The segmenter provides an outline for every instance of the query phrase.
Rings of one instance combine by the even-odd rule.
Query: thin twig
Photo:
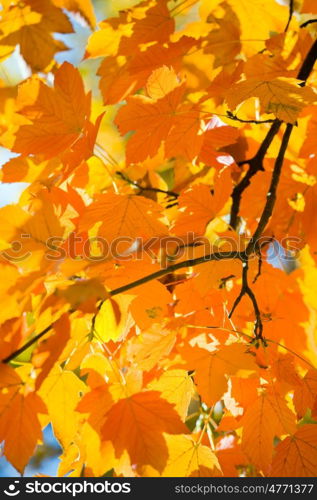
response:
[[[281,125],[281,121],[275,119],[255,156],[252,159],[243,161],[239,163],[240,165],[245,164],[249,164],[249,168],[246,174],[242,179],[235,187],[231,195],[232,199],[232,203],[229,223],[232,228],[236,229],[238,223],[240,206],[242,195],[245,190],[250,184],[251,178],[259,171],[264,171],[263,163],[266,153],[279,129]]]
[[[247,124],[263,124],[272,123],[276,121],[275,119],[258,120],[252,119],[242,119],[240,118],[235,114],[228,110],[227,113],[227,115],[223,115],[230,119],[236,121]]]
[[[189,328],[198,329],[213,329],[222,330],[226,332],[231,332],[245,337],[249,339],[252,344],[254,343],[254,337],[246,333],[236,329],[232,328],[226,328],[222,326],[214,325],[203,326],[187,324],[186,326]],[[284,345],[272,339],[266,337],[265,340],[267,343],[271,343],[276,345],[284,349],[300,359],[312,368],[316,368],[312,363],[305,358],[300,355],[295,351]]]
[[[309,25],[317,22],[317,18],[313,19],[311,19],[306,21],[299,26],[301,28],[303,28]]]
[[[258,339],[263,340],[263,326],[261,318],[261,313],[254,293],[250,287],[248,283],[248,266],[249,264],[247,259],[243,264],[242,283],[241,290],[238,296],[235,300],[232,308],[229,314],[229,319],[231,318],[236,308],[244,296],[247,295],[250,299],[252,303],[255,315],[255,319],[254,330],[255,338]]]
[[[193,267],[203,263],[213,261],[238,259],[241,260],[246,257],[244,253],[234,251],[232,252],[217,252],[196,258],[176,263],[152,273],[132,282],[110,291],[108,296],[112,297],[137,287],[148,282],[162,277],[174,271],[189,267]],[[52,323],[21,347],[2,360],[2,363],[8,363],[31,346],[40,339],[53,328],[56,322],[52,322]],[[103,306],[104,300],[101,300],[97,307],[98,311]]]
[[[287,32],[294,12],[294,0],[290,0],[289,3],[289,13],[288,20],[286,26],[284,30],[285,34]]]
[[[141,185],[136,181],[130,179],[127,175],[120,171],[116,171],[116,175],[118,175],[121,179],[125,181],[129,184],[135,187],[141,191],[139,192],[148,191],[149,191],[157,193],[161,193],[166,195],[172,198],[177,199],[179,196],[179,194],[173,191],[168,190],[164,190],[162,189],[149,186],[150,187],[146,186],[145,187]]]
[[[288,145],[291,133],[293,129],[293,124],[287,124],[283,137],[279,152],[275,162],[271,181],[269,189],[267,193],[267,197],[265,205],[257,227],[246,249],[246,254],[249,255],[253,252],[256,247],[258,240],[262,234],[272,214],[273,210],[276,200],[276,194],[279,181],[284,160],[285,153]]]

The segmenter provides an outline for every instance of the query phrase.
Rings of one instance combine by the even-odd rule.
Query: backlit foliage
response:
[[[0,15],[1,65],[17,51],[30,76],[16,85],[3,78],[0,90],[0,145],[16,154],[1,168],[2,183],[27,182],[19,202],[0,208],[0,352],[0,438],[6,458],[21,474],[41,443],[43,428],[50,423],[62,449],[58,475],[87,476],[275,476],[317,476],[317,347],[316,342],[317,312],[317,145],[316,40],[317,2],[310,0],[156,0],[112,2],[113,16],[98,23],[90,0],[2,0]],[[59,63],[75,18],[91,30],[81,64]]]

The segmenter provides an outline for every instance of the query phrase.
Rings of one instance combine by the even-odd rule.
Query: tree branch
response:
[[[268,193],[267,200],[258,225],[247,247],[245,252],[217,252],[201,257],[180,262],[150,274],[131,283],[110,291],[110,296],[114,296],[129,290],[182,268],[191,267],[207,262],[228,259],[238,259],[246,264],[243,269],[243,282],[241,291],[229,316],[231,316],[244,294],[248,295],[252,301],[256,317],[255,328],[256,339],[264,340],[262,336],[262,325],[259,308],[254,294],[250,288],[247,281],[248,263],[248,257],[255,250],[257,240],[262,234],[272,214],[276,199],[276,194],[284,159],[285,154],[293,127],[293,124],[288,124],[284,133],[280,148],[273,171],[271,183]],[[249,171],[246,175],[249,181],[257,171],[263,169],[263,160],[268,148],[279,129],[281,125],[280,121],[276,119],[273,123],[258,151],[256,155],[253,159],[242,163],[249,163]],[[317,58],[317,41],[316,39],[307,55],[299,72],[297,78],[303,81],[303,87],[312,70]],[[2,360],[2,363],[8,363],[39,340],[54,327],[55,322],[53,322],[24,345]],[[238,215],[241,196],[245,186],[239,194],[240,198],[236,210],[236,218]],[[173,196],[178,194],[173,193]]]
[[[263,163],[266,153],[279,129],[281,125],[281,121],[277,120],[274,120],[273,124],[272,124],[257,153],[252,159],[243,161],[238,164],[242,165],[245,164],[249,164],[249,168],[246,174],[239,183],[235,186],[231,195],[232,199],[232,203],[229,223],[232,228],[236,229],[238,224],[239,216],[240,205],[243,192],[250,184],[252,177],[259,171],[264,171]]]
[[[303,28],[309,25],[317,22],[317,18],[313,19],[308,20],[300,25],[300,26],[298,27]]]
[[[172,198],[177,199],[179,196],[179,194],[173,191],[168,190],[164,190],[162,189],[149,186],[150,187],[145,187],[141,186],[138,182],[132,180],[126,175],[122,172],[120,171],[116,171],[116,174],[129,184],[139,189],[141,194],[144,191],[148,191],[157,193],[161,193],[166,195]]]
[[[272,214],[273,210],[276,200],[276,193],[284,160],[285,153],[288,145],[291,133],[293,129],[293,124],[287,124],[283,137],[279,152],[275,162],[270,186],[267,194],[267,198],[260,220],[256,229],[246,249],[246,254],[249,255],[253,252],[257,244],[258,240],[262,234]]]
[[[255,174],[259,171],[264,170],[263,165],[263,161],[268,150],[273,140],[280,128],[282,122],[279,120],[275,120],[271,126],[258,151],[252,159],[243,161],[239,163],[240,165],[249,164],[249,169],[246,174],[233,190],[231,197],[232,197],[232,204],[230,218],[230,225],[233,229],[237,228],[239,217],[240,204],[243,192],[250,185],[250,181]],[[317,58],[317,40],[315,40],[308,53],[297,75],[297,79],[302,80],[302,86],[304,86],[312,70]]]
[[[158,278],[177,270],[189,267],[193,267],[205,262],[236,259],[243,260],[246,254],[235,251],[231,252],[217,252],[196,258],[176,263],[166,268],[161,269],[144,277],[122,286],[110,291],[109,294],[112,297]],[[2,363],[8,363],[23,352],[30,347],[45,335],[52,329],[54,328],[55,322],[53,322],[43,330],[21,347],[2,360]],[[98,309],[100,309],[104,301],[101,301],[98,306]],[[76,311],[72,310],[70,313]]]
[[[226,115],[229,119],[240,122],[240,123],[251,124],[263,124],[272,123],[276,121],[275,119],[257,120],[248,119],[244,119],[240,118],[229,110],[228,110]]]
[[[287,32],[294,12],[294,0],[289,0],[289,15],[288,20],[286,26],[284,30],[285,34]]]

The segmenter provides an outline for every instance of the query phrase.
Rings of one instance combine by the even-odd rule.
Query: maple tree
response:
[[[117,14],[98,23],[90,0],[2,0],[0,15],[1,63],[18,49],[28,68],[29,77],[13,86],[1,80],[0,145],[15,154],[1,169],[2,183],[28,183],[18,202],[0,208],[0,300],[0,438],[6,458],[21,474],[41,443],[43,428],[50,423],[62,449],[58,475],[85,476],[271,476],[311,477],[317,474],[317,371],[316,318],[317,240],[316,185],[317,77],[316,2],[309,0],[277,2],[273,0],[158,0],[130,1],[130,8],[116,10]],[[56,54],[68,48],[56,35],[73,33],[73,14],[91,29],[82,65],[56,62]]]

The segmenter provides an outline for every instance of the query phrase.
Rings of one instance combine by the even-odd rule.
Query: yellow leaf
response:
[[[80,419],[80,415],[74,411],[80,399],[82,394],[86,392],[86,386],[75,374],[67,370],[63,370],[56,364],[42,384],[39,393],[43,399],[47,406],[48,410],[56,437],[60,441],[64,448],[68,447],[76,434]]]
[[[166,370],[158,380],[155,380],[149,384],[149,388],[161,392],[161,397],[165,399],[172,404],[174,404],[176,410],[184,421],[187,415],[189,405],[194,392],[194,385],[191,377],[189,376],[187,370]]]
[[[184,435],[171,436],[165,435],[169,453],[167,464],[162,473],[162,476],[167,477],[187,477],[192,476],[196,477],[205,476],[201,471],[202,468],[212,471],[215,467],[220,469],[217,457],[210,448],[194,441],[191,437]]]

